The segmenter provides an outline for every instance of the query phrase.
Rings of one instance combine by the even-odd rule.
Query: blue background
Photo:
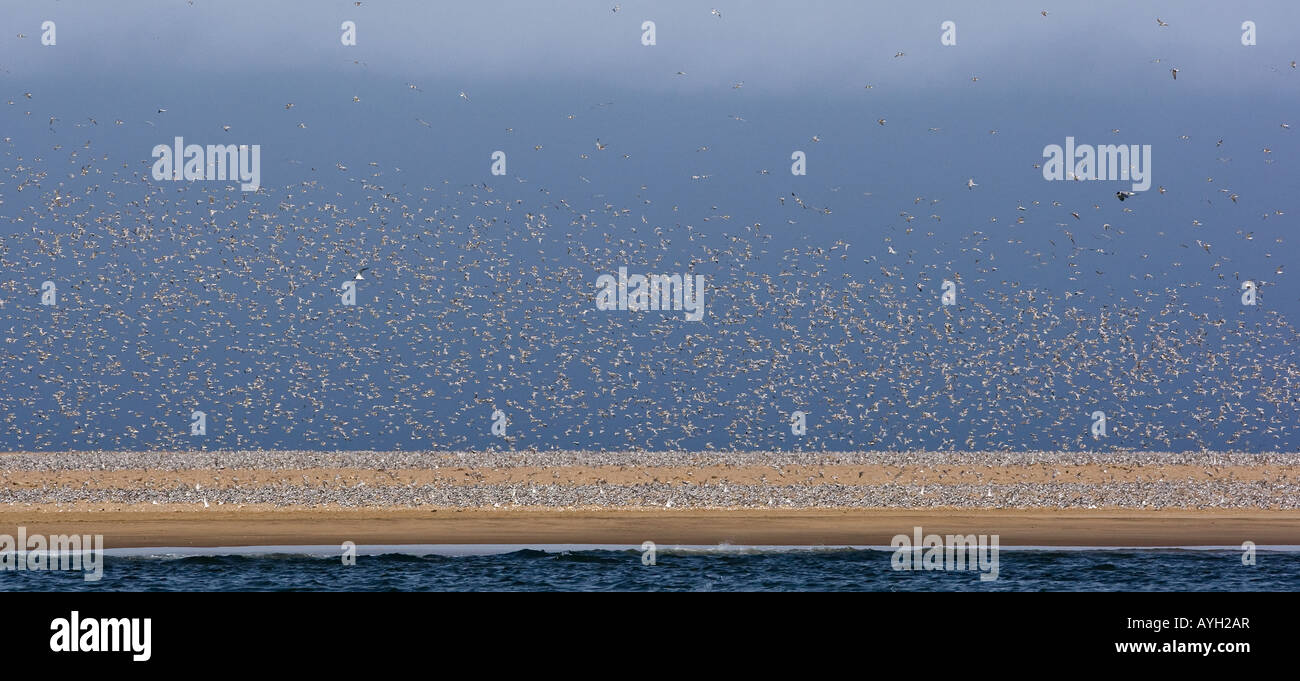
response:
[[[0,449],[310,448],[1003,449],[1295,450],[1297,417],[1295,233],[1297,123],[1300,7],[1293,3],[897,3],[745,3],[717,8],[691,2],[615,3],[214,2],[13,3],[0,10],[0,332]],[[1034,164],[1069,135],[1081,144],[1151,144],[1154,189],[1121,204],[1113,195],[1130,182],[1046,182]],[[624,265],[633,273],[701,273],[709,279],[706,320],[691,324],[678,313],[597,312],[595,279]],[[193,144],[261,144],[261,192],[241,193],[233,182],[153,182],[151,149],[178,136]],[[337,286],[368,265],[355,309],[340,306]],[[41,281],[59,284],[58,309],[38,305]],[[939,306],[942,279],[958,280],[958,306]],[[1259,306],[1240,305],[1240,281],[1260,284]],[[208,413],[208,436],[189,437],[189,413]],[[1109,437],[1089,437],[1092,411],[1107,412]],[[493,410],[507,412],[509,440],[491,435]],[[791,151],[807,152],[807,176],[789,173]],[[342,21],[356,21],[358,46],[340,45]],[[957,22],[957,46],[940,45],[940,23]],[[1258,24],[1258,46],[1240,45],[1244,19]],[[807,436],[790,434],[792,411],[808,412]],[[56,21],[58,45],[41,46],[41,23]],[[507,176],[489,174],[494,150],[507,152]],[[655,20],[657,45],[641,45],[641,21]]]

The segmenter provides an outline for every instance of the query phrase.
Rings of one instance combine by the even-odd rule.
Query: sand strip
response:
[[[895,534],[910,534],[915,525],[936,534],[999,534],[1001,546],[1238,546],[1248,540],[1260,545],[1300,545],[1300,511],[1141,511],[1109,509],[1082,511],[1020,510],[900,510],[896,509],[808,510],[638,510],[513,508],[508,510],[422,509],[297,509],[246,508],[230,510],[134,506],[77,511],[41,505],[17,510],[0,510],[0,534],[15,534],[20,525],[30,534],[102,534],[109,548],[178,546],[191,547],[273,545],[404,544],[626,544],[631,548],[649,540],[658,544],[817,545],[887,545]]]

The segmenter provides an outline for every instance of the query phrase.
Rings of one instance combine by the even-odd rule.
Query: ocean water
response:
[[[999,553],[997,580],[981,581],[979,571],[896,571],[891,568],[892,551],[882,548],[735,547],[659,548],[653,565],[643,565],[641,550],[570,547],[476,549],[472,547],[382,548],[356,557],[356,565],[343,565],[338,553],[277,547],[266,551],[196,552],[161,550],[114,551],[105,558],[102,580],[90,582],[74,571],[0,572],[0,591],[691,591],[1292,591],[1300,589],[1300,552],[1291,546],[1284,550],[1259,549],[1255,566],[1243,566],[1239,549],[1004,549]]]

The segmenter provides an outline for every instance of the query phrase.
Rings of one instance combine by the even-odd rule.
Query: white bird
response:
[[[977,186],[979,186],[978,184],[974,182],[973,178],[969,178],[967,184],[968,189],[972,189]]]

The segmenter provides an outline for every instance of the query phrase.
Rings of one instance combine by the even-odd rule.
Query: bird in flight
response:
[[[355,280],[359,281],[363,279],[362,273],[371,268],[368,267],[363,267],[358,270],[355,276]]]
[[[1116,193],[1117,198],[1122,202],[1128,198],[1136,195],[1134,192],[1118,191]]]
[[[1160,27],[1167,27],[1169,24],[1165,22],[1159,18],[1155,18],[1157,22]]]
[[[1172,75],[1174,80],[1176,80],[1179,69],[1177,68],[1173,68],[1171,69],[1171,73]]]
[[[974,182],[973,178],[969,178],[967,182],[968,189],[972,189],[977,186],[979,186],[978,184]]]

